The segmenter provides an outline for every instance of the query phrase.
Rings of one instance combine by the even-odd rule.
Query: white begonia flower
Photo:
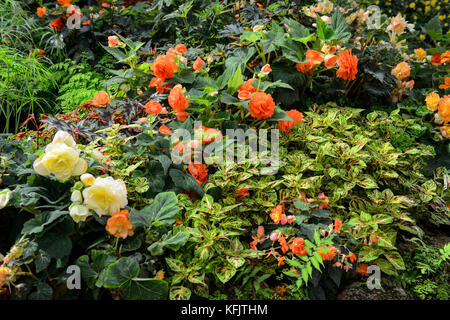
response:
[[[86,174],[82,174],[80,177],[81,182],[86,186],[90,186],[94,184],[95,178],[94,176],[88,173],[84,173]]]
[[[0,191],[0,209],[3,209],[9,202],[11,195],[12,192],[8,189],[3,189],[5,190]]]
[[[120,211],[120,209],[125,207],[128,203],[127,196],[127,192],[125,184],[122,180],[115,180],[111,177],[103,178],[97,177],[94,182],[93,185],[83,190],[84,205],[96,212],[99,216],[106,215],[111,215],[116,212]]]
[[[69,213],[71,217],[74,221],[78,223],[82,221],[85,221],[89,215],[89,210],[86,206],[79,204],[74,204],[69,207]]]

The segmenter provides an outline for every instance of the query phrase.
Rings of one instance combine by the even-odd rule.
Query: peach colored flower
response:
[[[395,76],[398,80],[403,80],[409,77],[411,69],[408,63],[404,61],[402,62],[398,63],[396,67],[392,69],[391,74]]]
[[[126,209],[115,213],[107,220],[106,229],[111,235],[117,238],[121,238],[125,239],[129,236],[134,236],[134,229],[132,224],[129,218],[129,213]]]
[[[202,68],[205,63],[205,61],[204,61],[199,57],[198,56],[194,63],[193,68],[197,74],[201,68]]]
[[[122,45],[122,43],[117,36],[113,35],[114,36],[109,36],[108,39],[108,46],[110,47],[114,47]]]

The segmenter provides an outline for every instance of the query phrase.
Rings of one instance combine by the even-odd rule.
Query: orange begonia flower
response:
[[[439,96],[436,92],[433,92],[426,96],[425,100],[427,107],[430,111],[436,111],[439,104],[440,97]]]
[[[323,245],[320,245],[318,251],[318,252],[321,256],[323,261],[325,261],[329,260],[329,261],[333,260],[334,257],[336,252],[336,248],[330,245],[329,244],[328,249],[327,253],[326,253],[320,249],[324,248]]]
[[[285,112],[292,120],[292,121],[285,120],[281,121],[278,122],[278,129],[288,134],[290,133],[292,128],[294,128],[296,124],[300,124],[301,123],[304,116],[302,113],[297,110],[293,109]]]
[[[450,87],[450,77],[446,77],[444,81],[444,84],[443,84],[439,86],[440,89],[444,89],[444,90]]]
[[[199,72],[199,71],[203,66],[205,63],[206,62],[199,57],[198,56],[193,65],[193,70],[194,68],[195,72]]]
[[[109,233],[115,237],[119,238],[120,237],[124,239],[128,236],[134,236],[134,229],[132,224],[129,218],[129,213],[126,209],[113,214],[107,221],[106,229]]]
[[[357,260],[356,255],[354,253],[350,252],[351,253],[347,254],[345,258],[349,258],[350,262],[352,262],[352,263]]]
[[[270,218],[272,219],[275,224],[279,224],[284,218],[285,220],[284,207],[283,205],[278,205],[278,206],[272,209],[271,208]]]
[[[249,190],[248,192],[248,188],[242,188],[244,189],[240,189],[235,192],[241,195],[241,198],[245,197],[249,197],[250,195]]]
[[[368,271],[367,273],[368,267],[368,265],[367,264],[363,264],[361,265],[356,269],[356,273],[362,275],[368,276]]]
[[[153,63],[151,67],[151,69],[156,77],[159,78],[164,81],[167,79],[171,79],[178,68],[176,62],[175,62],[173,57],[169,55],[159,55]]]
[[[255,78],[251,78],[244,82],[241,87],[238,91],[244,91],[248,92],[253,93],[257,91],[257,87],[256,89],[252,84],[255,80],[258,80]]]
[[[336,65],[338,57],[338,56],[331,54],[329,54],[324,57],[325,62],[325,66],[328,68],[330,68]]]
[[[189,173],[193,176],[198,183],[200,185],[208,180],[208,170],[206,165],[197,162],[193,162],[191,161],[188,166]]]
[[[153,77],[150,82],[149,87],[156,87],[156,91],[159,93],[164,94],[162,93],[170,92],[171,87],[172,89],[172,84],[168,83],[169,84],[162,85],[164,82],[164,80],[156,77]]]
[[[447,51],[440,56],[441,60],[441,63],[445,63],[450,61],[450,51]]]
[[[176,112],[175,114],[178,120],[184,122],[187,118],[189,115],[189,114],[183,111],[179,111],[181,112]]]
[[[324,58],[324,57],[323,53],[313,50],[307,50],[306,55],[306,59],[311,63],[314,65],[318,65],[322,63]]]
[[[168,102],[171,107],[175,110],[179,112],[182,112],[188,108],[189,103],[185,96],[184,95],[183,90],[181,84],[177,84],[171,91],[168,98]]]
[[[342,221],[336,218],[334,222],[334,228],[337,233],[340,233],[341,231]]]
[[[73,0],[57,0],[58,3],[63,7],[67,7],[71,5],[71,1]]]
[[[438,113],[441,118],[443,118],[445,123],[446,123],[450,122],[450,95],[444,95],[446,96],[441,97],[439,102],[438,109]]]
[[[96,95],[91,101],[91,104],[95,106],[104,106],[111,102],[109,95],[106,91],[102,91]]]
[[[157,114],[161,113],[162,109],[162,106],[159,102],[155,101],[149,101],[145,106],[145,110],[146,108],[147,113],[152,114]]]
[[[44,16],[47,14],[46,11],[46,7],[38,7],[37,10],[37,14],[39,17]]]
[[[62,18],[57,18],[59,19],[56,19],[50,22],[49,25],[57,31],[59,32],[64,26],[64,24],[62,20],[60,19]]]
[[[267,119],[271,117],[274,113],[275,107],[275,103],[271,95],[263,92],[258,92],[253,95],[250,101],[249,106],[250,114],[253,118],[260,119]]]
[[[272,70],[270,66],[270,64],[266,64],[266,66],[265,64],[261,70],[261,72],[265,74],[269,74]]]
[[[302,238],[294,238],[292,243],[291,243],[289,247],[292,252],[296,255],[309,255],[309,254],[304,246],[304,239]]]
[[[298,63],[296,65],[296,69],[300,72],[304,74],[311,74],[313,70],[314,64],[312,64],[309,60],[308,62]]]
[[[351,50],[343,50],[345,51],[340,52],[337,59],[337,63],[339,66],[339,68],[336,74],[338,78],[341,78],[345,80],[354,80],[358,71],[357,69],[358,59],[357,57],[351,54]]]
[[[172,130],[166,126],[165,125],[161,125],[163,126],[160,126],[159,131],[160,133],[168,135],[172,134]]]
[[[437,53],[433,55],[431,61],[432,64],[438,66],[442,64],[441,57],[442,56],[438,53]]]
[[[282,252],[285,253],[289,250],[289,246],[288,248],[286,241],[286,237],[280,236],[278,239],[279,244],[280,242]]]
[[[175,51],[179,54],[183,54],[187,52],[187,49],[185,45],[183,44],[177,44],[175,47]]]
[[[403,80],[409,77],[411,69],[408,63],[404,61],[402,62],[398,63],[396,67],[392,69],[391,74],[395,76],[398,80]]]

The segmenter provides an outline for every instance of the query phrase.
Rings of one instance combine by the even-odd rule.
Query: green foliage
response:
[[[56,86],[56,82],[52,78],[52,74],[39,59],[32,54],[27,56],[11,48],[2,46],[0,49],[0,112],[1,120],[4,124],[0,130],[4,133],[12,132],[14,133],[18,131],[20,123],[24,121],[30,113],[49,112],[53,107],[51,90]]]
[[[107,79],[107,76],[98,72],[85,62],[76,64],[69,60],[55,64],[50,69],[53,73],[55,79],[59,84],[59,91],[56,99],[58,108],[64,113],[70,113],[81,104],[94,98],[97,93],[104,90],[103,86]]]

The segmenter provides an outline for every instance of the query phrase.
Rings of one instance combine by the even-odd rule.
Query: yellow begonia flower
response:
[[[87,162],[79,157],[80,151],[72,147],[65,143],[59,142],[53,142],[46,146],[44,155],[35,160],[33,165],[34,169],[38,174],[46,176],[52,174],[59,180],[66,180],[73,176],[77,176],[83,174],[87,169]]]
[[[127,192],[125,184],[122,180],[115,180],[111,177],[103,178],[97,177],[94,182],[93,185],[83,190],[84,204],[90,209],[94,210],[99,216],[106,215],[111,215],[123,208],[128,204],[127,196]]]
[[[80,178],[81,182],[86,186],[90,186],[94,184],[95,179],[94,176],[88,173],[86,173],[80,176]]]

